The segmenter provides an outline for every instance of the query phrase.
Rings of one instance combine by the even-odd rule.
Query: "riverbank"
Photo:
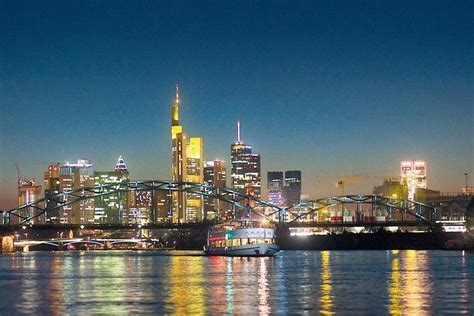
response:
[[[440,250],[457,249],[474,250],[474,240],[468,238],[467,234],[463,233],[452,233],[432,232],[420,233],[398,232],[391,232],[382,231],[371,233],[348,233],[321,235],[305,236],[295,236],[281,235],[276,239],[282,250],[393,250],[404,250],[408,249],[425,250]]]
[[[424,232],[417,233],[405,232],[389,232],[383,230],[370,233],[351,233],[347,232],[335,234],[300,236],[290,236],[288,231],[280,230],[277,235],[277,243],[282,250],[403,250],[407,249],[426,250],[452,250],[457,249],[474,250],[474,239],[467,233]],[[202,249],[206,241],[204,235],[197,238],[177,241],[176,245],[176,249],[181,250],[197,250]]]

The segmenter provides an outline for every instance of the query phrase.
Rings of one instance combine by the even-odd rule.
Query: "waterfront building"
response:
[[[107,194],[94,198],[94,215],[93,223],[128,223],[130,215],[130,198],[128,193],[115,192],[113,193]],[[95,171],[93,174],[94,186],[98,186],[102,185],[104,192],[113,191],[106,187],[111,184],[124,182],[129,180],[129,172],[125,162],[122,156],[120,156],[113,171]]]
[[[252,195],[260,199],[261,191],[261,160],[260,154],[252,152],[252,146],[247,144],[241,140],[240,125],[240,121],[237,121],[237,140],[231,146],[231,187],[242,194]]]
[[[18,200],[18,206],[26,205],[40,199],[42,194],[41,189],[41,185],[36,183],[35,179],[28,179],[19,177],[18,180],[17,192]],[[20,211],[19,215],[25,217],[30,217],[34,215],[33,209],[29,207]],[[31,224],[42,222],[44,218],[38,218],[31,220]]]
[[[426,161],[414,160],[416,161],[401,161],[400,166],[401,178],[400,183],[408,188],[408,200],[415,200],[416,189],[427,189],[427,180]]]
[[[213,161],[206,162],[204,169],[204,183],[218,188],[226,188],[226,171],[225,162],[220,160],[215,160]],[[204,197],[204,218],[211,220],[222,218],[226,213],[229,207],[228,203],[215,199],[208,197]]]
[[[289,171],[285,171],[285,174],[283,194],[284,199],[287,206],[292,206],[296,204],[300,203],[302,188],[302,182],[301,171],[297,170],[291,170]]]
[[[180,182],[202,183],[204,170],[203,166],[204,160],[203,142],[203,137],[192,137],[188,140],[187,136],[179,120],[180,101],[179,96],[179,87],[177,84],[176,89],[176,97],[171,109],[171,129],[172,161],[172,175],[173,181]],[[183,222],[194,222],[201,221],[203,216],[203,207],[202,198],[194,194],[190,194],[182,192],[173,192],[173,196],[172,219],[174,223]]]
[[[268,197],[269,201],[276,205],[281,206],[285,205],[285,201],[283,196],[284,180],[283,172],[279,171],[268,171],[267,174],[267,185]]]

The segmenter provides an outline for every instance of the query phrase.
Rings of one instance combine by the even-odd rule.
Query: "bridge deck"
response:
[[[157,223],[153,224],[139,225],[109,224],[55,224],[38,224],[31,226],[26,226],[27,229],[42,231],[80,230],[78,229],[91,230],[125,230],[148,229],[195,229],[200,230],[209,228],[213,224],[209,223],[186,223],[182,224],[166,223]],[[410,227],[427,226],[427,224],[421,221],[393,221],[389,222],[296,222],[281,224],[281,226],[290,227],[313,227],[317,228],[358,227],[388,227],[393,226]],[[7,231],[22,230],[21,226],[0,226],[0,230]]]

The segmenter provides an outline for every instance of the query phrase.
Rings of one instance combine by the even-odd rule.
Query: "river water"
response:
[[[0,255],[0,315],[28,314],[45,315],[79,314],[83,315],[100,314],[111,314],[115,315],[144,313],[153,314],[262,314],[369,314],[374,315],[395,314],[418,315],[422,314],[465,313],[470,315],[474,314],[474,253],[459,251],[408,251],[282,251],[273,258],[237,258],[200,256],[200,252],[171,251],[166,252],[108,251],[35,252]]]

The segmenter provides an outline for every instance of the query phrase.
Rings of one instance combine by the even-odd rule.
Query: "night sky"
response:
[[[303,171],[303,192],[315,198],[337,193],[335,183],[339,178],[356,174],[398,175],[401,159],[424,159],[428,163],[428,188],[444,191],[459,191],[465,184],[464,172],[474,176],[474,1],[166,1],[0,1],[0,209],[13,208],[16,202],[16,161],[26,177],[35,177],[43,185],[43,171],[49,162],[91,158],[96,170],[112,170],[119,155],[123,155],[128,164],[132,179],[171,179],[170,111],[176,82],[181,86],[181,121],[188,136],[204,136],[205,160],[220,158],[230,162],[230,145],[236,138],[236,119],[242,120],[242,138],[262,155],[262,181],[266,186],[266,171],[296,169]],[[370,193],[373,185],[381,180],[371,180],[346,187],[349,193]]]

